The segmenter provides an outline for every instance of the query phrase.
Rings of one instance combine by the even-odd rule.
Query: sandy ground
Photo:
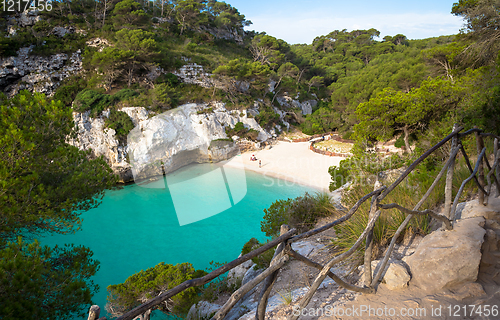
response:
[[[318,154],[309,150],[309,142],[292,143],[279,141],[277,143],[265,149],[256,151],[252,151],[241,154],[245,170],[249,170],[269,176],[286,180],[289,187],[295,183],[310,186],[322,191],[328,191],[329,184],[331,180],[328,170],[330,166],[337,165],[345,158],[339,157],[331,157]],[[249,161],[252,155],[256,155],[257,161]],[[262,163],[259,169],[259,159]]]

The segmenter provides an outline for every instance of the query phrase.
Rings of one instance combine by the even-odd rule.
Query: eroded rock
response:
[[[470,282],[475,282],[477,278],[479,265],[481,258],[481,248],[486,231],[483,228],[485,221],[483,217],[474,217],[476,218],[464,219],[457,221],[453,229],[444,231],[439,230],[432,233],[425,237],[420,243],[414,254],[402,259],[409,265],[412,276],[411,283],[429,292],[437,292],[443,289]]]
[[[0,90],[4,91],[10,96],[16,95],[19,91],[25,89],[31,91],[40,92],[50,96],[54,93],[60,82],[66,78],[78,73],[82,68],[82,61],[80,49],[70,56],[64,53],[52,55],[48,57],[32,56],[29,55],[33,46],[18,49],[17,56],[4,58],[0,58]]]
[[[121,111],[127,113],[136,127],[133,131],[137,135],[137,139],[130,139],[125,146],[116,139],[114,130],[105,128],[105,122],[108,112],[104,112],[96,119],[90,117],[90,112],[72,114],[78,130],[78,139],[69,142],[83,150],[92,149],[96,156],[103,155],[115,172],[120,175],[122,182],[128,182],[133,180],[130,161],[134,162],[140,172],[143,167],[160,160],[164,165],[165,173],[171,172],[185,165],[192,163],[216,162],[228,159],[237,154],[239,150],[237,145],[227,140],[225,127],[234,127],[240,121],[245,127],[254,129],[259,132],[257,139],[264,141],[268,139],[269,134],[264,131],[253,118],[248,118],[246,112],[230,112],[225,109],[224,104],[219,103],[214,105],[213,112],[206,113],[200,112],[207,108],[207,104],[189,104],[181,106],[164,114],[152,117],[150,113],[144,107],[132,107],[122,108]],[[155,165],[152,175],[162,174],[162,167]],[[146,178],[146,176],[138,176],[138,178]]]
[[[205,301],[201,301],[196,304],[193,304],[190,309],[187,316],[186,315],[186,320],[210,319],[222,306]]]
[[[392,290],[396,290],[401,289],[406,287],[411,278],[411,277],[403,261],[393,259],[389,259],[389,260],[381,277],[382,283],[385,283],[388,289]],[[371,262],[372,276],[373,278],[377,272],[378,273],[379,268],[380,260],[374,260]],[[361,269],[360,278],[359,284],[362,285],[364,280],[363,271],[363,265],[359,268]]]
[[[243,281],[244,276],[247,272],[254,264],[251,259],[232,269],[228,272],[227,280],[229,284],[236,284],[239,280]]]

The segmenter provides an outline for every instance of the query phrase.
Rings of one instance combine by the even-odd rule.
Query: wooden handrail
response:
[[[497,178],[500,162],[500,153],[498,143],[500,137],[489,133],[484,133],[480,128],[474,128],[462,133],[463,128],[454,126],[454,130],[434,146],[429,149],[411,164],[389,187],[383,186],[360,198],[345,215],[332,222],[312,230],[296,235],[296,229],[282,229],[281,235],[260,247],[222,266],[203,277],[186,281],[139,306],[117,318],[117,320],[131,320],[154,308],[162,302],[191,287],[204,285],[222,274],[280,244],[280,250],[276,253],[271,266],[260,276],[235,292],[228,303],[216,314],[215,319],[221,319],[243,295],[267,277],[267,282],[272,283],[277,273],[290,256],[308,265],[321,270],[310,289],[300,302],[300,308],[305,308],[313,295],[326,276],[330,277],[341,286],[349,290],[365,293],[373,293],[393,250],[396,240],[409,222],[413,215],[428,215],[443,222],[447,229],[451,229],[455,217],[457,204],[466,183],[473,179],[479,188],[479,193],[487,197],[491,194],[491,175],[498,189],[500,184]],[[354,253],[365,239],[370,242],[370,234],[373,230],[375,223],[381,214],[381,210],[396,209],[408,215],[394,235],[383,259],[378,266],[378,272],[371,279],[371,272],[365,279],[365,288],[360,287],[347,283],[330,271],[331,267]],[[372,197],[369,221],[364,231],[349,250],[331,259],[326,265],[322,265],[299,254],[290,247],[292,243],[312,236],[325,231],[348,220],[357,212],[361,205]],[[384,204],[379,203],[404,180],[422,161],[450,140],[454,141],[447,161],[425,194],[412,210],[404,207],[396,203]],[[420,206],[424,203],[445,173],[448,169],[448,178],[453,175],[453,162],[459,151],[463,154],[465,162],[471,173],[469,177],[463,181],[452,203],[448,204],[450,217],[446,217],[428,209],[419,212]],[[476,134],[478,153],[478,157],[474,170],[471,165],[460,139],[472,133]],[[482,137],[490,137],[495,139],[495,158],[492,168],[487,160],[486,149],[483,145]],[[261,320],[265,315],[267,297],[270,286],[266,285],[264,289],[258,314]],[[489,170],[487,177],[488,181],[488,191],[484,190],[484,174],[481,180],[481,169],[484,162]],[[372,265],[369,252],[365,256],[365,268]],[[447,183],[447,190],[451,187],[451,183]],[[450,189],[447,198],[452,194]],[[299,318],[295,315],[292,319]]]

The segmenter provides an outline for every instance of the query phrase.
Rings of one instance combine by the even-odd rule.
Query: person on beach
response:
[[[261,160],[259,160],[259,168],[261,168]]]

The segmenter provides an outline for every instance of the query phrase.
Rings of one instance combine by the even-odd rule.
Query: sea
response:
[[[111,317],[105,312],[107,285],[122,283],[134,273],[153,267],[161,262],[172,264],[189,262],[197,269],[208,269],[211,261],[222,263],[232,261],[238,257],[244,244],[253,236],[261,241],[266,240],[265,234],[260,231],[265,209],[278,199],[293,198],[318,191],[310,187],[262,175],[254,172],[225,167],[215,164],[196,164],[184,167],[153,183],[141,184],[131,184],[112,190],[107,190],[101,204],[98,207],[82,213],[83,222],[79,231],[66,235],[50,235],[40,239],[42,244],[51,246],[68,244],[83,245],[90,248],[94,254],[93,258],[100,262],[100,269],[93,278],[94,283],[100,286],[99,292],[93,297],[93,302],[101,307],[101,316]],[[153,318],[158,319],[166,318],[157,311]]]

